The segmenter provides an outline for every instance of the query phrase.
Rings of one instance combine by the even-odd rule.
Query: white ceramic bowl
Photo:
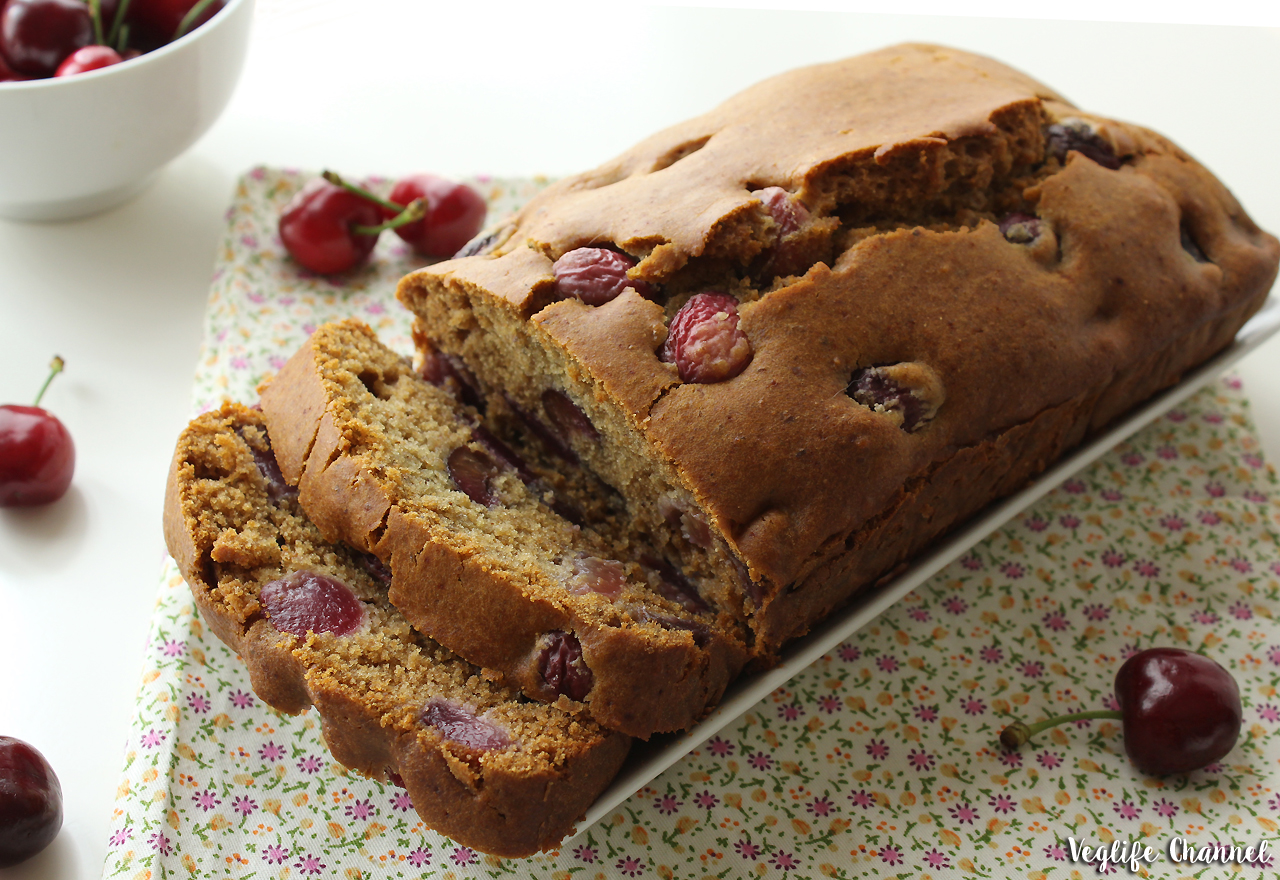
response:
[[[120,204],[143,190],[166,164],[191,146],[213,123],[227,105],[243,67],[255,0],[231,0],[207,23],[165,47],[102,70],[67,77],[0,84],[0,216],[22,220],[61,220],[89,215]]]

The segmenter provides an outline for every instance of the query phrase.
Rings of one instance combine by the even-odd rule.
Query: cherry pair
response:
[[[366,261],[382,231],[390,229],[420,252],[431,257],[451,257],[481,229],[486,212],[485,200],[470,187],[427,174],[418,174],[400,180],[385,200],[342,179],[338,174],[326,171],[322,177],[308,183],[287,205],[279,220],[279,232],[286,248],[296,261],[315,273],[328,275],[346,271]]]

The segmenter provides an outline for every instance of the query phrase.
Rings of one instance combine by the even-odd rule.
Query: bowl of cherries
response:
[[[5,157],[0,166],[0,217],[23,220],[63,220],[92,214],[118,205],[140,192],[155,178],[161,168],[192,145],[216,120],[231,97],[245,59],[254,0],[0,0],[0,131],[4,131]]]

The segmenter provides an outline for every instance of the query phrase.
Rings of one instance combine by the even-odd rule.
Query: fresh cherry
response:
[[[371,194],[342,180],[338,175],[326,171],[325,176],[311,181],[289,202],[279,220],[279,233],[286,248],[296,261],[317,274],[333,274],[346,271],[364,262],[375,246],[382,230],[420,218],[424,205],[417,201],[401,212],[395,220],[382,224],[382,201]]]
[[[225,0],[131,0],[125,17],[144,39],[163,44],[175,39],[207,22],[225,5]]]
[[[61,826],[63,815],[61,786],[57,777],[43,755],[27,743],[12,737],[0,736],[0,868],[12,866],[40,852],[55,838]]]
[[[60,420],[38,405],[51,380],[64,366],[62,359],[55,357],[51,366],[51,373],[37,396],[33,406],[9,405],[0,406],[0,507],[39,505],[55,501],[65,493],[71,482],[75,463],[74,445],[70,434]]]
[[[376,204],[322,179],[314,179],[302,188],[287,205],[279,220],[279,232],[285,247],[297,262],[317,274],[331,274],[346,271],[365,261],[376,245],[377,234],[361,234],[355,231],[356,227],[375,227],[381,220],[381,212]]]
[[[387,199],[394,205],[384,209],[384,218],[391,219],[402,209],[417,199],[422,199],[427,203],[424,219],[395,228],[396,234],[420,252],[431,257],[451,257],[472,239],[482,227],[487,211],[486,203],[482,196],[469,186],[449,181],[431,174],[418,174],[398,180]]]
[[[101,69],[119,63],[123,60],[122,56],[110,47],[101,45],[90,45],[77,50],[67,57],[58,67],[54,75],[58,77],[83,73]]]
[[[0,83],[9,82],[17,82],[30,80],[32,77],[20,73],[12,69],[8,64],[2,54],[0,54]]]
[[[0,11],[0,52],[14,71],[39,77],[52,75],[65,58],[93,41],[93,24],[88,6],[78,0],[9,0]]]
[[[1242,707],[1238,685],[1228,671],[1208,657],[1179,648],[1153,648],[1135,654],[1124,663],[1115,678],[1115,693],[1121,710],[1098,710],[1065,715],[1028,725],[1017,721],[1001,732],[1000,743],[1013,750],[1046,728],[1063,723],[1094,718],[1122,720],[1126,753],[1139,770],[1150,775],[1180,774],[1199,769],[1224,757],[1237,742],[1242,722]]]
[[[1210,658],[1184,649],[1156,648],[1134,655],[1122,666],[1116,678],[1116,695],[1122,710],[1126,752],[1141,771],[1154,775],[1185,773],[1223,758],[1236,743],[1242,724],[1242,706],[1238,685],[1228,671]]]

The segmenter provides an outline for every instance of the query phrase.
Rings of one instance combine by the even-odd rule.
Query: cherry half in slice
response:
[[[567,696],[572,700],[583,701],[593,686],[593,673],[584,660],[581,644],[575,634],[561,631],[552,631],[544,637],[542,650],[538,660],[538,672],[549,689],[554,693]]]
[[[304,570],[291,573],[262,587],[258,598],[269,614],[271,623],[277,630],[304,638],[308,632],[331,633],[337,636],[345,636],[354,632],[364,623],[365,614],[363,605],[348,586],[331,577]]]
[[[422,721],[437,730],[444,738],[478,751],[500,750],[510,745],[512,740],[507,732],[465,706],[434,696],[428,702],[421,715]]]

